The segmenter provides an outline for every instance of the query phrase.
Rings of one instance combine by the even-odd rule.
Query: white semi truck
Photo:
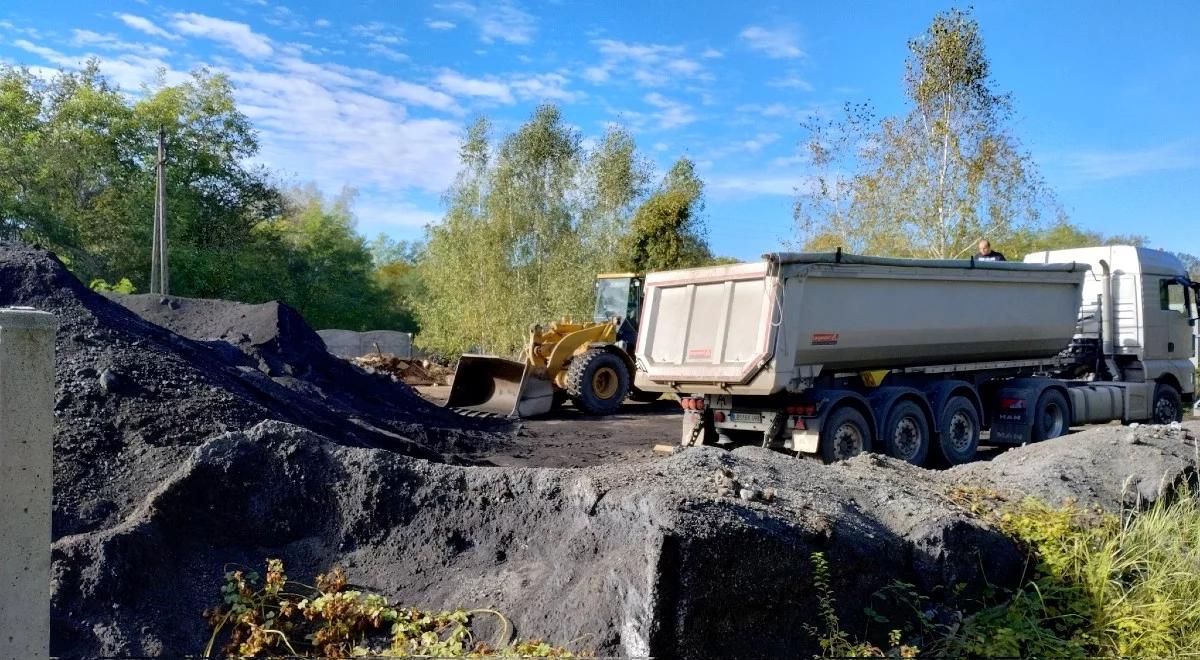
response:
[[[1179,420],[1195,397],[1196,301],[1200,289],[1176,258],[1160,251],[1126,245],[1034,253],[1023,263],[964,260],[909,260],[834,253],[765,255],[761,262],[654,273],[647,276],[636,357],[636,386],[641,390],[677,393],[683,406],[682,444],[755,444],[837,460],[873,450],[916,464],[956,464],[971,460],[986,429],[993,444],[1018,444],[1056,437],[1078,424]]]

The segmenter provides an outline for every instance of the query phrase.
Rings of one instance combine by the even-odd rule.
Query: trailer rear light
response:
[[[720,411],[716,411],[714,414],[714,421],[718,423],[725,422],[726,416],[724,412]]]
[[[786,413],[790,415],[799,415],[812,416],[816,414],[816,404],[812,403],[806,403],[802,404],[789,406],[786,409]]]
[[[1000,407],[1005,410],[1019,410],[1026,409],[1027,403],[1025,399],[1015,398],[1000,398]]]
[[[686,410],[694,410],[698,411],[704,409],[704,402],[703,398],[695,397],[686,397],[681,399],[681,407]]]

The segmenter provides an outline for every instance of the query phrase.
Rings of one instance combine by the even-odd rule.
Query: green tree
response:
[[[1106,236],[1100,232],[1088,230],[1063,220],[1043,228],[1023,228],[1011,234],[1003,244],[994,243],[993,247],[1005,254],[1008,259],[1020,260],[1027,254],[1034,252],[1107,245],[1130,245],[1141,246],[1147,243],[1146,237],[1137,235],[1120,235]]]
[[[812,170],[799,191],[796,215],[802,244],[821,248],[836,244],[854,251],[934,258],[962,257],[970,253],[980,237],[1002,242],[1024,228],[1038,228],[1061,214],[1030,156],[1011,132],[1012,106],[1010,96],[995,91],[979,25],[968,12],[952,10],[937,15],[924,34],[910,42],[904,86],[911,110],[904,116],[885,118],[876,125],[868,112],[850,107],[844,119],[828,124],[809,123],[806,146]],[[829,166],[847,162],[857,166],[850,171]]]
[[[676,161],[659,186],[637,209],[629,231],[622,242],[622,268],[639,273],[697,266],[711,262],[713,258],[706,243],[705,228],[700,215],[704,209],[703,184],[696,174],[694,164],[686,157]]]
[[[423,255],[423,245],[395,240],[381,233],[368,246],[374,266],[374,282],[385,294],[386,303],[390,308],[389,316],[393,319],[394,329],[410,332],[419,332],[419,327],[413,309],[417,301],[428,295],[416,267]]]
[[[283,216],[259,230],[276,241],[276,263],[272,264],[282,288],[280,298],[294,307],[316,328],[342,328],[356,330],[385,329],[406,329],[401,308],[377,282],[375,266],[367,243],[355,230],[355,220],[352,210],[355,191],[348,188],[332,200],[326,200],[312,184],[287,192]]]
[[[618,267],[621,238],[638,199],[643,195],[649,167],[638,157],[633,139],[621,129],[610,130],[591,151],[585,149],[578,131],[567,126],[556,106],[543,105],[516,131],[500,140],[494,153],[490,146],[490,124],[482,117],[469,127],[460,152],[461,170],[445,198],[447,210],[444,220],[428,229],[425,253],[417,267],[426,292],[416,303],[423,347],[448,354],[471,350],[514,355],[524,346],[530,325],[567,317],[590,318],[595,274]]]

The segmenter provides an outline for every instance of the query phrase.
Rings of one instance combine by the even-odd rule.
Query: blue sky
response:
[[[812,112],[831,112],[847,101],[870,101],[881,115],[903,112],[902,78],[907,39],[919,34],[936,12],[954,5],[943,2],[744,3],[726,2],[446,2],[255,0],[175,1],[135,0],[34,2],[0,1],[0,60],[48,73],[95,55],[109,77],[133,93],[160,68],[174,81],[199,64],[230,74],[242,108],[260,131],[261,160],[293,183],[315,182],[331,194],[348,184],[360,190],[357,212],[361,232],[419,240],[425,224],[441,218],[441,194],[455,175],[458,140],[466,123],[479,112],[489,115],[501,130],[512,130],[542,99],[560,103],[568,120],[593,139],[612,121],[626,125],[661,172],[680,154],[694,158],[708,186],[707,219],[715,252],[749,260],[790,238],[793,190],[805,177],[797,149],[800,119]],[[1012,93],[1018,115],[1015,128],[1075,223],[1107,233],[1144,233],[1157,248],[1200,253],[1200,3],[1039,2],[1008,0],[975,3],[998,88]]]

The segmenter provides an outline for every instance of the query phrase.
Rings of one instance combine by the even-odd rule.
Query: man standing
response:
[[[1002,253],[995,251],[991,249],[990,242],[986,239],[981,239],[978,244],[978,254],[975,259],[978,261],[1007,261]]]

